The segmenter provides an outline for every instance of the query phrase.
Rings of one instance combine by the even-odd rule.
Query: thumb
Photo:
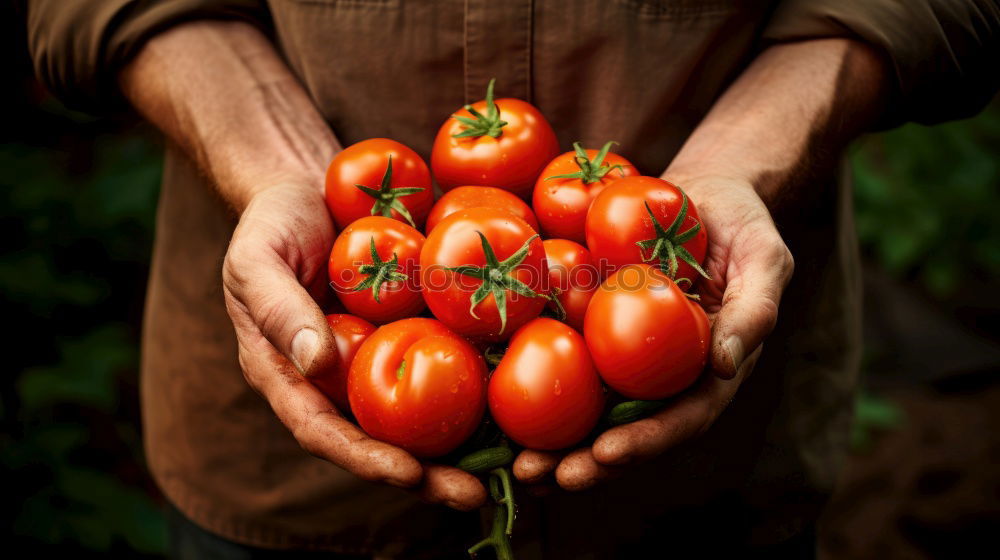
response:
[[[280,252],[253,234],[240,237],[238,228],[226,257],[223,272],[224,287],[232,295],[230,303],[239,307],[276,350],[289,359],[303,376],[310,377],[336,367],[338,360],[334,338],[323,313]]]

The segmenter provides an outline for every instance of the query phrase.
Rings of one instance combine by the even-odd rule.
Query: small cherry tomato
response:
[[[325,371],[308,379],[330,399],[338,409],[345,414],[351,412],[347,392],[347,379],[350,365],[358,349],[364,341],[377,328],[370,323],[360,318],[346,314],[329,314],[326,318],[334,337],[337,346],[338,364],[336,368],[330,371]]]
[[[582,333],[585,313],[591,298],[601,282],[601,275],[594,264],[589,251],[578,243],[563,239],[548,239],[543,242],[549,274],[549,293],[556,298],[548,306],[558,312],[561,306],[563,321]]]
[[[379,215],[407,222],[413,227],[422,228],[433,202],[433,187],[429,171],[426,164],[415,151],[396,141],[384,138],[373,138],[353,144],[336,155],[327,170],[325,188],[327,205],[338,228],[342,230],[355,220],[369,215]]]
[[[486,407],[486,365],[481,354],[468,342],[434,319],[410,318],[382,326],[369,336],[358,351],[352,363],[348,378],[348,391],[351,408],[361,428],[374,438],[400,447],[417,457],[424,458],[441,456],[455,449],[478,428]]]
[[[558,141],[552,128],[538,109],[524,101],[511,98],[493,99],[494,80],[490,81],[485,99],[457,111],[439,130],[432,149],[431,164],[435,178],[442,190],[447,191],[461,185],[489,185],[507,190],[524,199],[529,198],[536,178],[547,163],[559,153]]]
[[[697,210],[680,188],[662,179],[642,176],[621,178],[606,188],[596,197],[587,214],[586,225],[587,245],[597,265],[614,270],[628,264],[647,263],[656,264],[686,289],[690,289],[701,276],[708,276],[702,268],[707,249],[707,233],[699,218]]]
[[[706,366],[711,333],[708,319],[702,307],[694,302],[660,269],[646,264],[623,266],[605,281],[591,299],[585,318],[584,335],[596,368],[607,385],[624,396],[634,399],[655,400],[672,396],[693,384]]]
[[[549,318],[537,318],[520,328],[511,338],[509,347],[491,377],[488,389],[488,401],[492,416],[502,431],[519,444],[532,449],[549,450],[562,449],[581,441],[596,424],[603,409],[604,391],[587,349],[583,336],[568,326]]]
[[[439,320],[461,335],[482,341],[498,341],[507,339],[514,330],[540,314],[548,300],[545,290],[548,275],[542,243],[537,233],[523,220],[506,211],[479,207],[456,212],[443,219],[429,235],[420,256],[421,284],[427,305]]]
[[[534,186],[532,205],[537,214],[544,235],[548,237],[569,239],[578,243],[585,243],[585,225],[587,212],[594,199],[609,185],[621,178],[640,174],[628,160],[608,150],[614,142],[607,142],[601,150],[585,149],[577,141],[572,152],[567,152],[556,157],[543,169]]]
[[[339,300],[350,313],[377,324],[381,324],[412,316],[424,309],[424,303],[419,284],[418,264],[420,252],[425,239],[421,233],[402,222],[381,216],[368,216],[352,222],[337,238],[330,255],[328,270],[331,283]]]
[[[508,211],[526,221],[533,230],[538,232],[538,222],[530,207],[522,200],[508,191],[489,186],[461,186],[447,192],[435,203],[426,221],[426,229],[428,233],[445,217],[457,211],[477,207],[486,207]]]

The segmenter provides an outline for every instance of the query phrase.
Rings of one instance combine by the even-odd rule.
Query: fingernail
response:
[[[298,370],[304,375],[313,361],[318,350],[319,344],[319,336],[312,328],[301,328],[294,336],[291,343],[291,360]]]
[[[733,367],[733,374],[736,375],[745,358],[743,342],[738,336],[734,335],[725,340],[724,345],[730,356]]]

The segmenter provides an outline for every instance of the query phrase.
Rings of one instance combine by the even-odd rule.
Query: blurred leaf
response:
[[[865,451],[870,448],[878,432],[895,429],[901,426],[905,419],[903,412],[896,404],[889,400],[867,393],[862,393],[858,396],[855,406],[855,416],[851,436],[852,448],[856,451]]]
[[[975,119],[928,127],[911,124],[895,130],[870,136],[858,144],[850,157],[855,179],[855,200],[857,229],[862,248],[896,278],[916,277],[929,292],[943,298],[955,293],[971,275],[995,276],[1000,273],[1000,160],[996,156],[1000,142],[1000,106],[994,104]]]
[[[134,550],[146,553],[162,552],[166,547],[166,529],[162,514],[139,489],[123,484],[106,473],[81,469],[65,469],[58,475],[56,486],[43,488],[39,493],[26,499],[13,528],[17,534],[34,537],[50,544],[74,542],[92,550],[109,550],[116,539],[123,539]]]
[[[90,406],[113,413],[118,399],[116,392],[116,374],[124,369],[135,368],[137,353],[128,340],[127,329],[121,325],[106,324],[79,339],[66,340],[59,344],[59,360],[55,365],[31,368],[24,371],[19,379],[18,390],[23,410],[30,411],[63,402]]]

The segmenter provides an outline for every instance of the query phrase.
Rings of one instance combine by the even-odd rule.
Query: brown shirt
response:
[[[832,36],[857,36],[883,49],[894,64],[897,101],[887,123],[909,118],[938,120],[974,111],[995,91],[999,9],[990,2],[801,1],[672,0],[409,0],[166,0],[159,2],[31,0],[29,12],[30,44],[40,77],[58,96],[81,107],[98,108],[120,101],[114,89],[114,73],[154,33],[185,20],[208,17],[246,19],[268,31],[343,144],[375,136],[393,137],[427,156],[437,128],[457,106],[480,98],[490,77],[498,78],[498,94],[529,99],[549,118],[564,148],[577,139],[593,146],[613,138],[645,174],[659,174],[728,83],[766,42]],[[267,547],[315,547],[392,556],[426,553],[473,540],[472,517],[420,504],[403,491],[363,483],[333,465],[307,455],[243,379],[237,362],[235,337],[223,304],[219,271],[235,219],[183,154],[168,148],[144,326],[142,389],[145,439],[150,470],[168,498],[200,526],[236,541]],[[796,273],[784,297],[779,322],[755,370],[725,414],[704,437],[595,490],[539,500],[522,497],[516,546],[523,557],[597,557],[623,554],[625,543],[666,536],[694,505],[721,504],[733,527],[751,529],[754,540],[780,540],[814,517],[831,486],[845,448],[859,358],[860,293],[849,189],[832,177],[815,187],[798,214],[778,217],[779,227],[797,261]]]

